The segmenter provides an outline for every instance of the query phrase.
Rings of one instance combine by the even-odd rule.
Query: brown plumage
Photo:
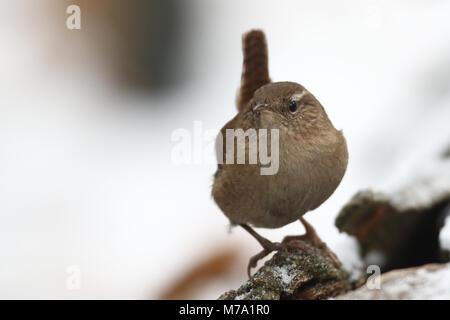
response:
[[[244,35],[242,42],[243,50],[243,69],[241,77],[241,85],[238,96],[237,103],[238,111],[241,111],[252,97],[255,91],[262,86],[270,82],[268,67],[268,54],[266,41],[264,33],[259,30],[253,30]]]
[[[279,133],[279,167],[275,175],[261,175],[261,164],[259,160],[256,164],[237,164],[235,151],[233,164],[227,163],[219,164],[212,190],[212,195],[217,204],[233,224],[239,224],[252,234],[263,246],[266,253],[280,248],[255,233],[248,225],[267,228],[278,228],[301,218],[305,213],[318,207],[335,191],[346,171],[348,156],[346,142],[342,132],[335,129],[319,101],[301,85],[293,82],[281,82],[269,83],[268,71],[259,63],[252,64],[247,60],[246,45],[257,34],[263,38],[258,38],[258,44],[265,43],[263,32],[251,31],[249,41],[244,36],[244,71],[249,66],[260,66],[265,72],[254,69],[244,73],[241,89],[240,100],[243,104],[239,107],[239,113],[221,129],[222,136],[226,138],[226,129],[256,129],[277,129]],[[266,84],[256,89],[257,82],[250,79],[263,79],[257,76],[252,78],[251,74],[265,74]],[[246,159],[249,159],[249,146],[245,146]],[[221,148],[221,144],[217,144],[218,151],[224,151],[225,147]],[[251,98],[245,103],[251,91]],[[270,142],[268,148],[272,149]],[[223,140],[223,146],[227,145]]]

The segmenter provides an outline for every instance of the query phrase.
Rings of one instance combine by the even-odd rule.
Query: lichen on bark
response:
[[[228,300],[268,300],[291,299],[322,299],[338,295],[348,291],[351,287],[348,275],[330,256],[329,249],[325,246],[321,248],[315,247],[308,241],[302,241],[310,250],[297,249],[291,248],[286,251],[282,251],[278,252],[270,259],[246,282],[239,289],[229,291],[220,296],[219,299]]]

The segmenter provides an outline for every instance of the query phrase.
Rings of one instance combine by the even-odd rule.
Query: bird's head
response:
[[[244,111],[248,117],[252,117],[255,127],[260,128],[287,130],[293,132],[297,132],[301,134],[313,133],[317,130],[323,130],[332,126],[324,109],[317,99],[301,85],[293,82],[274,82],[263,86],[256,91]]]

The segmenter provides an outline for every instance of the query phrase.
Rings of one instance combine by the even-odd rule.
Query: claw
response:
[[[253,256],[249,259],[249,261],[247,269],[247,273],[249,278],[251,277],[251,269],[256,267],[259,260],[262,259],[271,253],[264,249],[264,250]]]
[[[313,248],[306,244],[304,240],[309,240],[313,247],[321,248],[325,250],[335,266],[339,267],[341,264],[336,256],[319,237],[314,229],[307,221],[300,217],[300,221],[305,228],[306,232],[304,235],[296,236],[286,236],[281,243],[271,241],[263,237],[256,232],[249,226],[245,224],[241,224],[241,227],[251,234],[262,246],[263,250],[249,259],[247,270],[248,276],[251,277],[251,269],[257,266],[258,261],[262,259],[274,251],[287,251],[291,248],[299,249],[305,251],[312,252]]]

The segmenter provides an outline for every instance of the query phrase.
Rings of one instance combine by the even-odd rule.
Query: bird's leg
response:
[[[249,225],[245,224],[240,224],[241,227],[254,237],[263,248],[263,250],[257,254],[250,258],[247,270],[249,277],[251,276],[251,269],[256,267],[258,261],[263,258],[270,254],[271,252],[275,251],[284,250],[285,246],[277,242],[272,242],[259,234],[255,231]]]
[[[306,232],[304,235],[298,236],[287,236],[283,239],[282,244],[286,245],[290,244],[290,246],[294,246],[300,243],[299,241],[309,240],[313,246],[321,249],[325,250],[335,267],[340,267],[341,265],[336,255],[327,247],[326,243],[322,241],[311,224],[310,224],[301,216],[300,221],[304,227]]]
[[[256,267],[258,261],[262,259],[274,251],[285,251],[292,248],[310,252],[314,250],[303,241],[308,240],[315,247],[324,250],[330,258],[335,267],[339,268],[341,264],[336,256],[319,237],[312,225],[309,224],[304,218],[300,218],[300,221],[303,225],[306,232],[304,235],[296,236],[286,236],[281,243],[276,242],[272,242],[259,234],[246,224],[240,224],[240,226],[254,237],[263,248],[262,251],[250,258],[247,270],[249,277],[251,276],[251,269]]]
[[[240,224],[240,226],[255,238],[265,250],[272,251],[278,250],[280,247],[280,243],[275,243],[265,238],[259,234],[255,231],[249,225],[245,224]]]
[[[288,243],[292,241],[302,241],[309,240],[312,244],[314,246],[320,248],[324,248],[325,244],[320,238],[317,234],[315,230],[312,225],[307,222],[302,216],[299,220],[300,220],[305,229],[305,233],[304,235],[296,236],[288,236],[284,237],[282,243]]]

